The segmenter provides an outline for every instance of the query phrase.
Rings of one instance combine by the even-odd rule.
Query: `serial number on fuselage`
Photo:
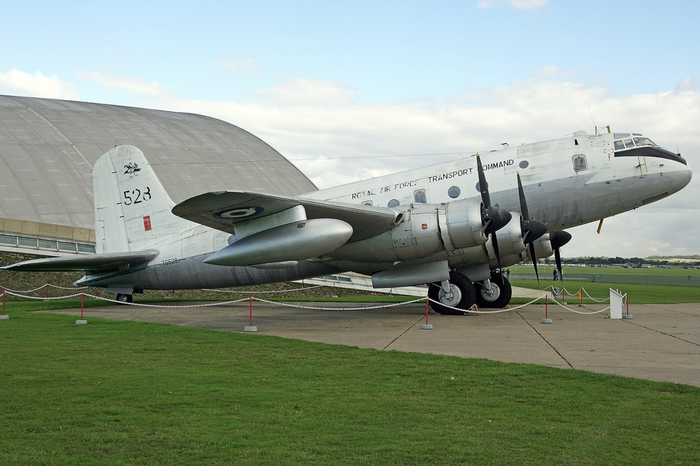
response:
[[[184,259],[178,258],[169,258],[161,261],[162,265],[166,266],[169,265],[173,265],[179,263],[179,262]]]

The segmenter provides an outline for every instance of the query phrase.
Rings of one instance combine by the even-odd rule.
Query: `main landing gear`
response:
[[[488,308],[504,308],[509,303],[512,296],[512,288],[507,278],[500,273],[491,272],[491,279],[477,284],[477,297],[476,302],[479,307]]]
[[[133,301],[133,295],[127,294],[118,293],[116,296],[116,301],[120,302],[121,303],[132,303]]]
[[[428,296],[431,301],[430,305],[433,310],[443,315],[461,315],[470,310],[474,304],[484,308],[504,308],[509,302],[512,296],[512,288],[508,280],[499,273],[492,273],[490,279],[475,284],[465,275],[459,272],[451,271],[449,280],[437,283],[432,283],[429,287]]]

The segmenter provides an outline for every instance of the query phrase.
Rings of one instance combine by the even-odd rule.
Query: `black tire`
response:
[[[509,303],[512,297],[512,287],[507,278],[501,274],[493,272],[492,271],[490,281],[491,281],[492,293],[489,293],[485,287],[480,283],[477,284],[476,302],[479,307],[488,308],[494,308],[501,309],[506,307]]]
[[[116,295],[116,300],[120,302],[121,303],[132,303],[133,301],[133,295],[119,293],[119,294]]]
[[[430,306],[436,312],[443,315],[461,315],[468,311],[476,302],[476,290],[470,279],[463,274],[458,272],[450,272],[450,277],[449,281],[454,295],[454,299],[450,301],[445,299],[445,295],[439,283],[434,283],[429,286],[428,295],[431,301]],[[443,304],[458,308],[457,310],[444,306]]]

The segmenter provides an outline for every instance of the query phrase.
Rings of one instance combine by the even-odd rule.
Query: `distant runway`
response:
[[[386,309],[364,310],[344,310],[351,307],[371,306],[340,303],[313,303],[305,306],[330,308],[334,310],[316,310],[253,302],[253,324],[258,331],[249,335],[274,335],[280,337],[385,350],[429,353],[567,368],[700,386],[700,304],[650,305],[630,305],[630,314],[635,318],[627,320],[610,320],[606,314],[580,315],[556,306],[549,306],[550,325],[540,323],[545,313],[544,306],[534,305],[518,310],[497,314],[470,316],[428,316],[433,330],[421,330],[421,324],[425,323],[424,304],[413,304]],[[86,309],[86,319],[93,317],[163,323],[205,328],[221,331],[242,332],[249,323],[249,306],[246,302],[221,306],[197,308],[161,308],[118,306]],[[603,308],[590,305],[579,310],[590,311]],[[80,311],[60,311],[74,315]]]

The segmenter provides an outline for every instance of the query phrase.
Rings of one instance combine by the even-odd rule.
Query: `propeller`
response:
[[[561,261],[560,248],[566,244],[572,239],[572,235],[565,231],[559,231],[550,233],[550,242],[554,251],[555,256],[555,260],[558,276],[561,277],[561,281],[563,282],[562,267]]]
[[[539,283],[539,277],[537,265],[537,260],[534,246],[534,242],[546,233],[547,229],[547,225],[533,218],[530,218],[524,191],[519,173],[517,173],[518,192],[519,196],[521,215],[521,231],[523,235],[523,242],[528,245],[529,250],[529,254],[533,262],[533,264],[538,283]]]
[[[495,206],[491,205],[490,195],[488,189],[488,184],[486,180],[480,157],[477,153],[476,157],[479,185],[482,202],[482,231],[484,234],[491,235],[491,239],[495,255],[496,255],[499,270],[502,269],[502,265],[500,253],[497,240],[496,231],[504,227],[511,220],[512,216],[510,212]]]

